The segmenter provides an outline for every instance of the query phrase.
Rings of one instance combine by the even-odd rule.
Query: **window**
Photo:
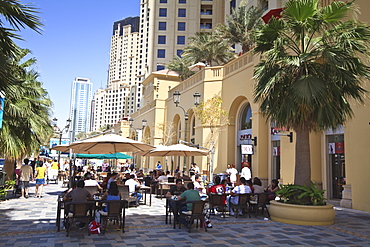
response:
[[[184,45],[185,43],[185,36],[178,36],[177,39],[177,44]]]
[[[157,58],[165,58],[165,49],[158,49],[157,52]]]
[[[186,0],[179,0],[179,2],[178,0],[179,4],[186,4]]]
[[[167,0],[160,0],[160,3],[167,3]]]
[[[167,15],[167,9],[165,8],[160,8],[159,11],[159,17],[166,17]]]
[[[178,31],[185,31],[186,27],[186,23],[184,22],[178,22]]]
[[[159,35],[158,38],[158,44],[166,44],[166,36],[162,35]]]
[[[181,52],[182,54],[183,50],[178,49],[176,53],[178,57],[182,58],[181,57]]]
[[[166,22],[159,22],[159,28],[157,29],[162,30],[166,30]]]
[[[157,71],[164,70],[165,68],[165,66],[161,65],[157,65]]]
[[[178,17],[186,17],[186,9],[178,9]]]

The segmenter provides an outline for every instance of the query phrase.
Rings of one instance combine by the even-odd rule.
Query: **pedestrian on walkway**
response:
[[[24,159],[24,162],[21,168],[20,184],[21,194],[22,194],[20,198],[28,198],[29,196],[29,182],[30,180],[33,181],[33,170],[31,166],[29,164],[29,159]]]
[[[39,162],[36,169],[36,180],[35,197],[37,197],[42,198],[43,188],[43,187],[45,183],[46,172],[47,168],[43,165],[43,161],[39,161]]]

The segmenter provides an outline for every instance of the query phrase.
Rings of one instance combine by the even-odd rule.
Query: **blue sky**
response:
[[[40,73],[40,79],[54,104],[52,117],[58,118],[58,126],[64,126],[69,116],[69,111],[71,92],[71,85],[75,77],[84,77],[89,78],[93,84],[94,92],[101,87],[105,87],[107,80],[107,73],[109,61],[109,53],[110,39],[114,22],[130,16],[139,16],[140,0],[65,0],[61,1],[51,0],[20,0],[24,3],[31,3],[39,9],[40,16],[44,25],[42,35],[28,30],[21,31],[20,34],[25,41],[15,41],[19,46],[31,50],[32,54],[37,60],[37,64],[34,69]]]

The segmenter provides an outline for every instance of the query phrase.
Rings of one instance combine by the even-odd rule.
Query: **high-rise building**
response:
[[[194,36],[195,33],[201,31],[210,31],[219,23],[224,23],[225,17],[230,11],[230,1],[219,0],[141,0],[140,11],[140,34],[141,38],[140,43],[140,73],[146,76],[155,71],[162,70],[175,56],[179,56],[187,45],[189,37]]]
[[[111,38],[108,83],[106,89],[99,89],[94,96],[93,111],[94,119],[93,130],[97,130],[102,127],[108,125],[112,125],[124,117],[128,116],[140,107],[141,87],[137,76],[138,72],[139,44],[139,17],[129,17],[114,23],[113,28],[113,33]]]
[[[72,141],[76,133],[84,132],[85,133],[90,131],[90,121],[92,94],[92,84],[88,78],[76,77],[72,84],[72,88],[70,109],[71,129],[73,130],[72,135]]]
[[[189,37],[200,31],[210,31],[219,23],[224,23],[226,17],[235,6],[239,5],[240,0],[140,0],[140,17],[130,17],[114,23],[113,28],[113,34],[111,38],[109,71],[107,88],[98,90],[94,96],[94,118],[93,131],[107,125],[113,125],[125,117],[129,116],[145,105],[142,101],[142,81],[154,71],[163,70],[168,63],[176,56],[181,56],[183,49],[187,46]]]

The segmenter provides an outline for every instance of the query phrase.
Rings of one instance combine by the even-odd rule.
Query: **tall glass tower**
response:
[[[90,118],[91,112],[92,90],[92,84],[88,78],[84,78],[76,77],[72,84],[72,88],[70,110],[71,127],[72,131],[71,139],[73,142],[75,138],[75,134],[82,132],[86,133],[90,131]]]

